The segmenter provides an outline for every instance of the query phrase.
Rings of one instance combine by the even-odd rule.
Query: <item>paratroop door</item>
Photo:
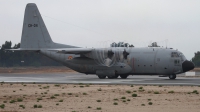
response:
[[[155,59],[155,63],[156,73],[163,75],[168,74],[169,74],[170,70],[169,65],[170,60],[170,56],[169,52],[167,52],[163,49],[159,49],[157,52]]]

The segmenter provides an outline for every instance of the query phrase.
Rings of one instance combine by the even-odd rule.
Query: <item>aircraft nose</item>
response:
[[[194,67],[194,64],[190,61],[187,60],[183,62],[182,65],[183,72],[184,72],[194,69],[195,65]]]

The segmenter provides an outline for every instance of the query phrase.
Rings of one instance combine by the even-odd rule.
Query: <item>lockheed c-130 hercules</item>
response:
[[[42,18],[36,4],[30,3],[26,6],[24,18],[23,29],[21,39],[21,44],[19,49],[12,49],[10,50],[23,51],[35,51],[61,63],[66,66],[78,72],[88,74],[96,74],[101,80],[107,77],[110,79],[118,78],[119,76],[125,80],[129,75],[163,75],[167,76],[171,79],[175,79],[177,74],[183,73],[190,70],[194,69],[194,64],[186,59],[184,55],[180,51],[168,48],[145,47],[141,48],[129,47],[119,47],[97,48],[82,48],[74,46],[66,45],[53,42],[50,36]]]

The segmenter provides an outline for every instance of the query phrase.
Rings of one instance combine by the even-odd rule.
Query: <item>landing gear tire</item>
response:
[[[115,78],[118,78],[119,76],[120,75],[115,75]]]
[[[107,76],[109,80],[110,79],[114,79],[116,77],[114,76]]]
[[[176,74],[170,74],[169,77],[169,79],[176,79]]]
[[[125,79],[129,76],[127,75],[121,75],[119,76],[123,79]]]
[[[119,75],[114,75],[116,76],[106,76],[110,79],[114,79],[118,78]]]
[[[107,76],[98,75],[99,79],[105,79],[106,77]]]

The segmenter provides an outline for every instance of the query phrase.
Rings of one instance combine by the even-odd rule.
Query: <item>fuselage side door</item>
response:
[[[169,64],[170,60],[170,52],[167,51],[169,50],[163,49],[158,49],[156,54],[155,61],[156,73],[162,75],[168,75],[170,72]]]
[[[143,71],[141,72],[146,73],[148,74],[149,73],[150,74],[155,73],[155,64],[154,63],[155,51],[151,50],[150,50],[143,52],[141,58],[142,58],[141,61],[141,67]]]
[[[131,61],[132,73],[147,74],[154,74],[155,72],[155,63],[154,63],[156,52],[152,49],[143,49],[137,52],[135,51],[136,52],[132,52],[131,57]]]
[[[140,52],[132,52],[131,57],[131,63],[130,61],[132,69],[132,73],[141,73],[142,72],[141,63],[140,65],[141,58],[140,60],[141,54]]]

